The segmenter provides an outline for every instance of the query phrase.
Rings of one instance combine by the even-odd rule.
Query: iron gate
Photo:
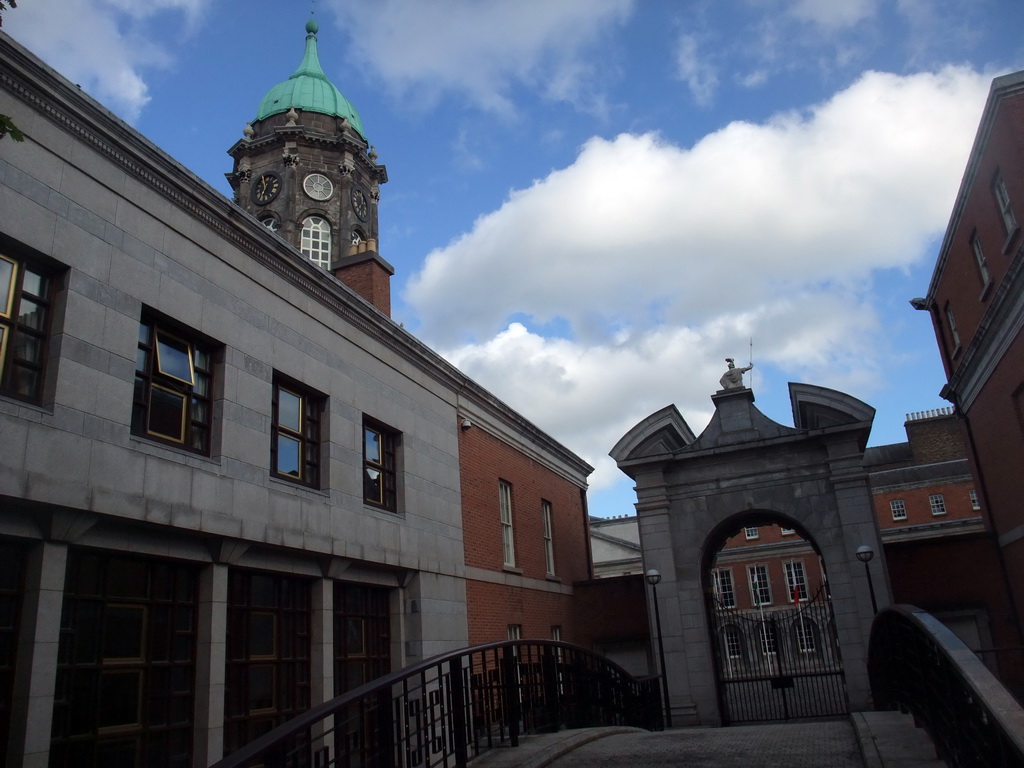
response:
[[[829,598],[823,586],[813,598],[794,607],[741,610],[726,608],[711,597],[719,696],[724,724],[786,720],[844,715],[849,713],[844,676]]]

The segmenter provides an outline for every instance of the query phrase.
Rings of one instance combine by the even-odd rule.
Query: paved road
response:
[[[864,768],[853,728],[849,721],[839,721],[760,726],[737,726],[726,728],[690,728],[660,732],[636,732],[611,735],[583,745],[550,763],[551,768],[654,768],[659,766],[691,768]]]

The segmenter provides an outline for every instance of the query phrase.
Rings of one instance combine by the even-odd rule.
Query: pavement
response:
[[[942,766],[925,731],[915,728],[909,716],[893,712],[856,713],[847,718],[825,721],[737,726],[721,728],[692,727],[653,732],[632,728],[612,727],[569,730],[521,738],[519,747],[498,747],[471,761],[472,768],[684,768],[886,768],[919,768]]]

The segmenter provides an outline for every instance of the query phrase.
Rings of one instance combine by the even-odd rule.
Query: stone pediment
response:
[[[677,452],[693,442],[694,434],[674,405],[669,405],[645,418],[625,434],[608,454],[618,463],[633,459],[648,458],[663,455],[670,455]]]

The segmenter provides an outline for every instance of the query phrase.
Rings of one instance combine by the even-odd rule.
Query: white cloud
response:
[[[790,10],[791,14],[802,21],[810,22],[828,31],[835,31],[852,27],[876,15],[878,8],[878,0],[804,0],[796,0]]]
[[[757,363],[793,379],[862,392],[883,385],[887,343],[869,288],[875,271],[906,267],[925,258],[928,245],[943,229],[987,90],[987,77],[960,67],[904,77],[871,71],[834,97],[805,111],[778,114],[763,124],[734,122],[685,149],[651,134],[589,140],[573,164],[513,193],[501,208],[479,218],[471,231],[431,254],[407,286],[407,299],[423,322],[418,332],[472,376],[597,466],[596,488],[617,477],[605,454],[629,427],[652,411],[674,401],[699,432],[727,356],[745,357],[748,338],[755,337]],[[561,338],[544,338],[543,328],[562,328]]]
[[[159,14],[167,12],[180,15],[188,26],[194,26],[203,10],[203,4],[197,0],[29,0],[4,16],[4,30],[94,97],[129,121],[135,121],[150,99],[144,73],[147,69],[168,67],[171,61],[171,55],[143,30],[142,23]]]
[[[695,36],[690,34],[682,34],[678,40],[675,53],[676,71],[677,77],[687,84],[697,104],[701,106],[707,106],[712,102],[718,85],[718,78],[715,68],[705,59],[700,56],[698,49],[698,42]]]
[[[526,86],[552,99],[575,101],[586,98],[594,73],[579,54],[629,17],[635,0],[522,0],[512,3],[502,0],[433,0],[384,0],[374,3],[334,2],[343,27],[352,32],[353,58],[369,63],[396,92],[429,105],[448,92],[461,94],[483,109],[511,114],[515,108],[508,91],[515,85]]]

